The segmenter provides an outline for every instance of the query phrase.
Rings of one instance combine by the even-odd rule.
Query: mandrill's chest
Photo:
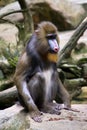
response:
[[[49,93],[50,93],[51,88],[51,84],[52,80],[53,70],[51,69],[49,69],[42,72],[42,73],[45,83],[44,87],[46,88],[44,88],[45,92],[45,98],[48,94]]]
[[[51,97],[51,93],[53,96],[53,98],[56,92],[56,82],[57,84],[56,79],[56,71],[55,71],[51,68],[47,69],[49,70],[44,70],[42,73],[45,83],[44,85],[45,95],[45,102],[46,100],[46,99],[51,100],[52,96]],[[53,93],[54,94],[52,94],[52,93]],[[50,98],[47,98],[48,97]]]
[[[42,73],[43,77],[45,80],[45,85],[50,86],[52,78],[53,72],[53,70],[51,69],[47,69],[49,70],[44,70]]]

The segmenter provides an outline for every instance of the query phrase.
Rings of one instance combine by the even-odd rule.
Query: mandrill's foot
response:
[[[71,105],[59,104],[55,102],[56,103],[51,102],[53,103],[49,103],[49,107],[50,105],[53,111],[49,112],[52,114],[51,112],[53,112],[53,114],[56,114],[56,111],[58,113],[59,112],[58,116],[60,114],[61,114],[60,110],[64,109],[70,111],[76,112],[80,112],[80,111],[73,108],[71,108]]]
[[[42,122],[41,114],[42,116],[43,114],[43,113],[39,111],[32,111],[31,113],[30,111],[30,116],[34,121],[39,123]]]
[[[47,103],[47,105],[44,105],[44,106],[41,110],[46,113],[54,114],[59,115],[61,114],[60,110],[58,108],[58,104],[56,103],[51,102],[53,103]]]

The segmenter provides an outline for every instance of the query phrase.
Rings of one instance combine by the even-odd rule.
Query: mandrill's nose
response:
[[[57,53],[59,49],[57,48],[59,47],[55,47],[54,50],[56,53]]]

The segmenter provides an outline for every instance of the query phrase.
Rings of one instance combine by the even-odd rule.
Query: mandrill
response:
[[[70,109],[71,105],[70,104],[70,98],[68,93],[62,84],[59,78],[57,70],[57,62],[58,58],[59,44],[58,31],[55,25],[50,22],[41,22],[38,26],[34,33],[27,44],[23,53],[20,57],[17,65],[14,77],[14,80],[17,87],[18,93],[20,100],[21,104],[28,110],[32,119],[37,122],[41,122],[42,121],[41,116],[43,111],[44,112],[54,114],[59,114],[59,106],[57,102],[58,97],[60,97],[62,100],[64,104],[64,108],[69,109]],[[54,104],[53,100],[57,101]]]

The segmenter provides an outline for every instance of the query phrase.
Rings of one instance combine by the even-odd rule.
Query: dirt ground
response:
[[[36,123],[30,119],[31,122],[30,125],[31,123],[30,127],[31,129],[40,130],[87,130],[87,104],[82,105],[80,104],[78,105],[72,105],[72,108],[74,108],[78,110],[80,112],[76,112],[64,110],[61,111],[61,115],[57,116],[59,115],[55,115],[45,114],[45,116],[43,118],[43,122],[41,123]]]

